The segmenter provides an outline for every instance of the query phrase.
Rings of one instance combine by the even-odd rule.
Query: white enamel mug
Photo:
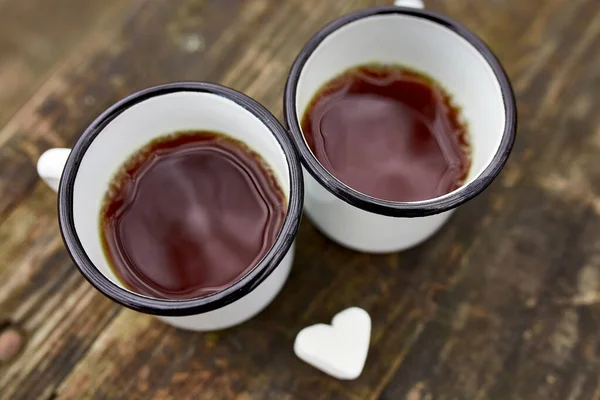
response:
[[[306,186],[305,197],[305,211],[319,230],[335,241],[349,248],[365,252],[384,253],[406,249],[421,243],[435,233],[448,219],[455,208],[481,193],[499,173],[508,158],[516,133],[516,107],[513,92],[508,79],[499,62],[485,44],[462,25],[446,17],[417,8],[386,6],[366,9],[347,15],[327,25],[306,44],[293,64],[285,89],[284,109],[285,121],[301,157]],[[464,185],[452,192],[440,197],[418,202],[396,202],[377,199],[352,189],[344,184],[327,171],[315,157],[304,139],[300,122],[309,103],[321,86],[350,67],[373,62],[404,65],[422,72],[438,81],[452,96],[467,123],[472,146],[472,165]],[[418,6],[422,2],[402,0],[397,2]]]
[[[43,154],[38,163],[38,174],[58,193],[59,223],[64,242],[75,264],[92,285],[114,301],[138,311],[157,315],[166,322],[181,328],[204,331],[222,329],[238,324],[252,317],[269,304],[284,285],[292,265],[295,237],[300,223],[303,198],[303,183],[300,163],[288,134],[274,116],[261,105],[243,94],[215,84],[185,82],[162,85],[137,92],[112,106],[95,120],[86,130],[72,149],[52,149]],[[245,275],[222,291],[204,297],[188,300],[168,300],[148,297],[130,291],[115,276],[105,256],[100,237],[99,219],[102,202],[110,182],[119,167],[135,152],[153,139],[166,134],[186,130],[206,130],[220,132],[242,141],[262,156],[270,166],[286,196],[288,209],[280,232],[274,244],[264,258]]]

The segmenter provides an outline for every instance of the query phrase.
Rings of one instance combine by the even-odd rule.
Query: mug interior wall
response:
[[[369,16],[350,23],[333,32],[322,41],[307,60],[301,72],[296,91],[296,112],[301,119],[309,103],[320,87],[328,81],[351,67],[369,63],[400,64],[422,72],[438,81],[461,109],[464,120],[467,124],[472,146],[472,165],[465,184],[469,183],[479,176],[490,163],[499,148],[505,127],[505,111],[501,88],[492,69],[484,57],[469,42],[449,28],[423,18],[399,14]]]
[[[76,176],[73,192],[73,208],[75,228],[85,252],[97,268],[114,283],[123,287],[110,268],[100,242],[99,216],[104,196],[113,177],[123,163],[140,148],[155,138],[171,133],[188,130],[205,130],[219,132],[242,141],[262,156],[272,169],[289,202],[290,183],[288,166],[284,152],[273,134],[254,114],[232,101],[215,94],[199,92],[176,92],[151,98],[136,104],[121,113],[98,134],[85,153]]]

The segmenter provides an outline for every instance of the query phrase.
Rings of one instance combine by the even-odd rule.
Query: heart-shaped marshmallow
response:
[[[318,369],[336,378],[347,380],[356,379],[362,372],[367,356],[370,342],[371,328],[371,320],[369,314],[364,309],[353,307],[342,311],[334,316],[331,325],[321,324],[312,325],[301,330],[296,337],[294,345],[294,352],[299,358]]]

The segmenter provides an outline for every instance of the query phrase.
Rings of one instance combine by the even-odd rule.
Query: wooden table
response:
[[[281,117],[283,86],[289,66],[305,41],[327,22],[350,11],[387,1],[347,0],[101,0],[0,0],[0,311],[0,399],[374,399],[397,400],[468,399],[600,399],[600,39],[600,3],[596,0],[429,0],[428,7],[458,19],[487,41],[503,62],[513,82],[518,100],[520,123],[517,142],[506,169],[486,192],[460,209],[438,236],[411,251],[385,256],[360,255],[327,241],[305,218],[298,240],[297,259],[289,281],[274,303],[252,321],[224,332],[201,334],[176,330],[148,316],[120,307],[92,288],[74,267],[63,246],[57,225],[56,196],[36,177],[35,161],[46,148],[72,145],[95,116],[118,99],[143,87],[174,80],[207,80],[225,84],[251,95]],[[369,310],[373,321],[372,343],[365,370],[358,380],[344,383],[328,377],[297,359],[291,350],[295,335],[305,325],[329,321],[338,310],[355,305]],[[22,339],[23,349],[11,358],[9,346]]]

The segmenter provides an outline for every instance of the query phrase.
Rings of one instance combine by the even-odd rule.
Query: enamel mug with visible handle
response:
[[[156,315],[166,322],[181,328],[203,331],[221,329],[238,324],[254,316],[270,303],[285,283],[292,264],[295,238],[301,218],[303,195],[303,182],[299,160],[288,134],[274,116],[261,105],[241,93],[216,84],[183,82],[163,85],[143,90],[128,97],[109,108],[88,127],[72,149],[51,149],[44,153],[38,161],[38,174],[58,195],[59,223],[64,242],[76,266],[92,285],[114,301],[135,310]],[[113,176],[124,162],[139,149],[156,137],[184,130],[204,130],[220,132],[242,141],[262,156],[271,168],[286,196],[287,212],[279,235],[269,251],[248,273],[221,291],[204,297],[188,300],[168,300],[149,297],[132,292],[118,280],[105,257],[100,237],[99,220],[102,201]]]
[[[326,26],[307,43],[294,62],[285,88],[284,113],[286,123],[301,157],[306,186],[305,197],[305,211],[319,230],[335,241],[347,247],[364,252],[384,253],[407,249],[420,243],[435,233],[448,219],[455,208],[481,193],[499,173],[508,158],[516,133],[516,105],[510,83],[498,60],[483,42],[461,24],[439,14],[421,9],[423,4],[417,0],[398,0],[394,6],[368,8],[342,17]],[[326,170],[312,153],[303,136],[301,120],[313,96],[328,81],[351,67],[374,62],[404,65],[432,77],[446,89],[460,108],[468,127],[472,149],[472,164],[465,183],[459,188],[445,195],[424,201],[398,202],[377,199],[348,187]]]

